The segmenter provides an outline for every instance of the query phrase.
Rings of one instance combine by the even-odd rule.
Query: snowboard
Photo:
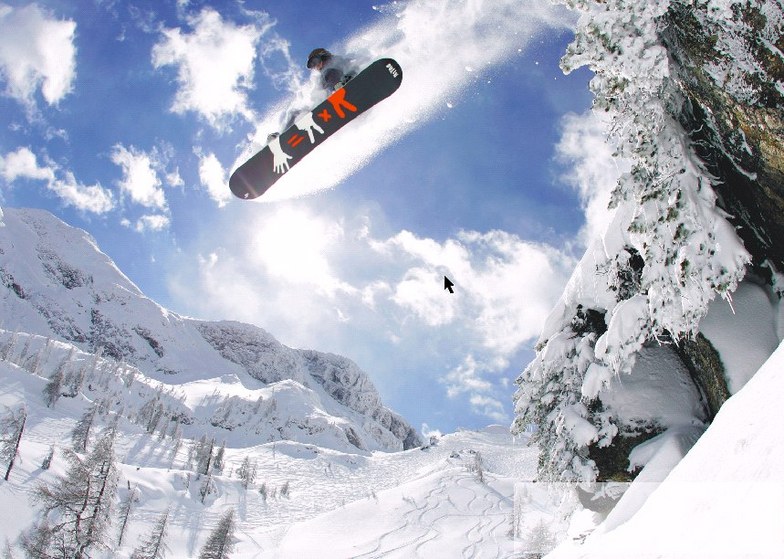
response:
[[[402,79],[402,69],[396,61],[390,58],[375,61],[309,112],[302,115],[285,131],[233,172],[230,178],[229,186],[233,194],[241,199],[250,200],[262,195],[293,166],[329,137],[355,118],[395,92],[400,86]]]

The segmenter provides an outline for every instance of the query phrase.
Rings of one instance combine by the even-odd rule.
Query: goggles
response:
[[[322,55],[317,55],[308,59],[307,66],[308,69],[312,69],[319,63],[325,61],[326,56]]]
[[[321,62],[325,62],[331,58],[328,54],[318,54],[309,58],[308,59],[308,69],[312,70],[314,68]]]

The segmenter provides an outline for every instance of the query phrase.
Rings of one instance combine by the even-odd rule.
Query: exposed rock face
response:
[[[249,325],[233,322],[199,322],[197,328],[211,346],[218,350],[223,358],[239,365],[253,377],[266,383],[289,379],[295,380],[307,386],[314,383],[319,386],[334,400],[352,410],[372,420],[393,434],[395,438],[403,443],[403,450],[423,445],[419,435],[405,420],[385,407],[367,375],[354,363],[345,357],[309,350],[297,350],[286,347],[262,330]],[[352,429],[346,432],[349,439],[358,439]],[[372,425],[367,425],[367,429],[373,429]]]
[[[686,102],[678,119],[691,134],[699,154],[719,181],[719,205],[730,215],[738,234],[753,257],[752,268],[772,284],[775,280],[772,272],[784,270],[784,56],[784,25],[781,18],[781,3],[736,3],[729,13],[720,14],[710,10],[708,3],[700,4],[673,2],[665,17],[666,23],[661,37],[678,69],[677,78]],[[704,396],[710,420],[730,395],[720,357],[706,338],[699,335],[678,345],[678,352]]]
[[[757,268],[767,261],[780,271],[784,270],[784,57],[784,26],[781,21],[781,2],[741,2],[733,5],[730,13],[716,13],[710,10],[709,3],[700,4],[673,2],[667,14],[662,39],[678,69],[677,80],[688,102],[680,120],[692,133],[701,156],[721,182],[719,203],[733,218]]]
[[[688,369],[695,384],[700,391],[705,403],[706,413],[709,420],[713,419],[722,405],[730,396],[724,372],[724,366],[718,353],[709,340],[701,333],[692,339],[682,341],[677,348],[679,356]]]

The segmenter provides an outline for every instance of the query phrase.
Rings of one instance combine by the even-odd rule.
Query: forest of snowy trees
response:
[[[148,385],[149,381],[136,368],[96,355],[86,354],[69,345],[38,336],[0,331],[0,359],[41,380],[40,404],[52,409],[60,406],[63,399],[86,402],[70,433],[70,448],[52,445],[38,466],[42,472],[49,470],[55,460],[63,472],[36,483],[32,496],[33,503],[41,517],[18,537],[18,547],[31,559],[68,559],[94,556],[97,549],[105,553],[122,546],[139,490],[121,475],[114,449],[118,426],[135,425],[144,433],[164,443],[173,460],[184,445],[186,454],[181,458],[185,485],[194,487],[193,497],[204,506],[215,489],[214,475],[235,476],[243,489],[257,491],[263,499],[289,497],[289,483],[277,487],[264,482],[256,486],[257,467],[254,459],[246,456],[235,472],[225,472],[225,443],[205,434],[196,440],[183,442],[182,425],[191,421],[178,406],[182,397]],[[26,407],[21,405],[2,412],[0,416],[0,463],[4,468],[6,482],[12,473],[20,444],[25,436]],[[230,509],[220,518],[199,553],[200,559],[227,558],[233,548],[234,512]],[[161,513],[149,532],[134,549],[131,556],[135,559],[156,559],[166,557],[168,552],[166,541],[169,518],[169,510]],[[6,556],[13,557],[13,551],[8,542]]]

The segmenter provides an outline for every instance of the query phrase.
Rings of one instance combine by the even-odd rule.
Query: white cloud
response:
[[[338,249],[344,238],[344,231],[341,225],[292,208],[282,208],[256,226],[256,231],[249,243],[250,254],[265,275],[277,282],[313,289],[318,293],[333,296],[339,291],[352,293],[356,290],[338,278],[338,272],[330,262],[330,252]]]
[[[469,354],[460,365],[451,371],[442,379],[447,386],[447,394],[450,398],[454,398],[463,393],[471,393],[473,394],[484,393],[492,390],[493,385],[488,380],[481,378],[481,369],[480,365],[473,356]]]
[[[406,271],[404,276],[397,284],[394,290],[394,294],[391,299],[397,305],[414,313],[418,319],[428,326],[435,327],[451,323],[455,318],[455,299],[442,297],[443,283],[443,277],[436,271],[423,268],[414,268]]]
[[[603,234],[612,220],[613,212],[608,209],[610,195],[622,173],[627,171],[629,166],[613,155],[615,147],[607,142],[606,120],[601,113],[589,111],[582,115],[568,114],[562,120],[562,136],[557,148],[558,158],[569,170],[564,178],[578,191],[585,213],[586,223],[581,232],[580,239],[586,245]]]
[[[179,169],[175,169],[173,172],[167,173],[165,178],[168,185],[172,187],[179,187],[184,186],[184,181],[179,173]]]
[[[152,63],[157,68],[170,65],[177,66],[179,87],[172,108],[175,113],[196,112],[216,128],[220,128],[237,114],[250,120],[253,115],[247,104],[246,91],[252,87],[254,74],[253,70],[257,45],[263,31],[258,25],[239,26],[229,21],[224,21],[218,12],[210,8],[205,8],[187,20],[193,31],[185,34],[180,28],[164,29],[162,39],[154,47],[152,53]]]
[[[397,284],[393,300],[402,307],[412,310],[420,319],[433,326],[445,324],[462,317],[470,316],[471,327],[485,348],[506,356],[513,353],[526,341],[536,337],[554,302],[557,298],[574,263],[572,258],[551,247],[524,241],[515,235],[498,230],[485,233],[461,231],[456,238],[440,243],[432,239],[421,239],[406,230],[385,241],[371,242],[374,250],[412,265]],[[443,274],[455,283],[456,298],[437,297],[443,289]]]
[[[117,183],[122,193],[129,195],[132,201],[145,207],[164,210],[167,206],[164,192],[162,188],[162,182],[157,173],[163,166],[156,153],[148,154],[133,147],[129,149],[119,144],[114,146],[111,156],[112,162],[122,168],[123,178]]]
[[[148,215],[144,215],[138,219],[136,223],[133,227],[137,232],[152,231],[161,231],[167,229],[170,223],[170,219],[167,215],[157,214],[150,214]],[[126,220],[124,224],[129,227],[131,223]]]
[[[271,36],[262,43],[259,54],[259,61],[262,71],[270,80],[273,86],[277,89],[292,92],[298,91],[305,82],[303,75],[302,64],[295,61],[290,54],[290,42],[271,32]]]
[[[75,207],[80,210],[100,214],[108,212],[114,208],[114,201],[110,191],[106,190],[98,184],[88,186],[80,183],[75,179],[74,174],[70,172],[65,172],[65,178],[52,181],[48,184],[48,188],[54,192],[67,204]]]
[[[74,21],[57,19],[44,12],[36,3],[16,8],[0,3],[0,75],[6,83],[4,94],[18,100],[31,109],[35,106],[35,94],[39,87],[44,99],[50,106],[56,104],[72,90],[76,66],[76,50],[74,43],[76,25]]]
[[[114,208],[114,202],[111,192],[105,189],[98,184],[89,186],[79,183],[71,171],[63,171],[53,163],[40,167],[36,156],[29,148],[21,147],[15,151],[0,156],[0,175],[9,185],[19,180],[32,180],[45,182],[48,189],[55,193],[65,204],[75,207],[80,210],[100,214],[106,213]]]
[[[14,152],[9,152],[4,156],[0,156],[0,174],[9,184],[20,178],[48,181],[54,181],[55,177],[54,170],[50,167],[39,167],[35,154],[29,148],[21,147]]]
[[[206,189],[211,198],[221,207],[225,206],[232,197],[232,195],[228,187],[228,177],[226,172],[217,157],[212,153],[205,155],[199,155],[200,160],[199,167],[199,175],[201,183]]]
[[[319,214],[309,211],[304,204],[277,204],[273,206],[257,205],[241,236],[232,228],[231,238],[222,237],[220,230],[210,235],[209,245],[197,262],[177,266],[177,275],[171,279],[172,292],[189,314],[243,320],[269,329],[287,345],[322,348],[353,355],[360,348],[372,346],[423,364],[437,354],[442,361],[438,370],[426,370],[432,381],[441,383],[449,395],[475,401],[475,412],[499,420],[497,402],[502,411],[503,375],[510,362],[539,336],[544,320],[563,289],[574,262],[552,247],[529,243],[514,235],[498,231],[462,233],[444,241],[418,237],[407,230],[386,238],[373,238],[368,218],[344,217],[324,207]],[[455,281],[455,294],[443,290],[443,275]],[[210,298],[198,296],[210,292]]]
[[[475,413],[501,423],[509,423],[509,417],[505,411],[503,402],[498,399],[483,395],[474,394],[469,399],[472,409]]]

